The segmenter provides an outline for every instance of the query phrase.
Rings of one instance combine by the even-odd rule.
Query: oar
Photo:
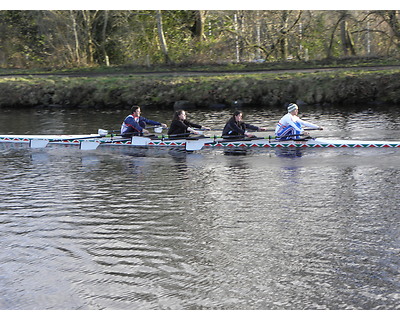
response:
[[[185,140],[185,149],[188,151],[194,151],[202,149],[204,145],[206,142],[210,142],[211,137],[199,137],[199,139],[183,139],[181,140]],[[133,146],[147,146],[148,144],[151,140],[151,138],[146,136],[133,136],[131,142]],[[203,139],[207,138],[210,140],[205,140]]]
[[[200,150],[204,147],[205,143],[205,141],[199,140],[187,140],[185,146],[186,151],[195,151]]]
[[[276,130],[274,129],[268,129],[261,131],[253,130],[251,129],[247,129],[248,131],[253,132],[273,132]],[[223,131],[223,129],[217,128],[213,128],[208,130],[206,131]],[[199,130],[202,131],[204,130]]]
[[[104,136],[100,135],[98,136],[94,136],[75,138],[67,139],[69,138],[61,139],[52,139],[51,141],[48,139],[32,139],[29,141],[30,147],[31,148],[35,149],[40,148],[45,148],[49,143],[53,143],[62,142],[68,140],[79,140],[80,142],[80,149],[83,150],[93,150],[97,148],[100,144],[100,142],[95,140],[91,141],[89,140],[101,138]]]
[[[33,139],[29,141],[30,148],[35,149],[40,148],[44,148],[48,145],[49,141],[50,140],[44,139]]]
[[[255,132],[275,132],[275,129],[267,129],[262,131],[258,131],[250,129],[248,129],[248,131]],[[306,128],[302,128],[307,131],[316,130],[324,130],[320,128],[310,128],[304,127]],[[212,128],[208,130],[206,131],[223,131],[223,129],[219,128]],[[201,131],[205,131],[200,129],[199,129]]]
[[[148,138],[164,139],[173,138],[182,138],[182,140],[189,140],[210,139],[215,139],[220,138],[224,139],[241,140],[246,139],[244,140],[265,139],[270,139],[281,138],[277,136],[257,137],[258,136],[252,137],[247,137],[243,135],[235,135],[219,136],[215,135],[213,136],[209,136],[199,135],[198,137],[192,136],[184,136],[181,134],[177,134],[175,135],[170,135],[154,136],[156,135],[150,136],[139,136],[137,137]],[[293,135],[288,135],[284,137],[294,136],[298,136],[302,134],[295,134]]]
[[[213,144],[217,143],[215,140],[218,137],[214,136],[214,140],[213,142],[210,142],[202,140],[187,140],[186,143],[186,150],[189,151],[197,151],[202,149],[206,143],[209,144]],[[226,140],[229,140],[229,138],[233,138],[231,141],[242,141],[247,140],[245,141],[254,140],[264,139],[266,138],[258,137],[245,137],[241,136],[240,138],[236,139],[234,137],[236,136],[231,136]],[[206,138],[212,138],[210,137],[203,137]]]
[[[207,144],[213,144],[217,143],[215,139],[220,138],[227,138],[228,141],[230,137],[233,141],[244,141],[264,139],[263,137],[252,137],[236,136],[232,136],[226,137],[228,136],[220,137],[216,137],[218,136],[210,137],[204,136],[197,140],[187,140],[186,143],[186,150],[189,151],[194,151],[201,150],[207,142]],[[214,140],[213,142],[206,141],[203,139],[214,139]],[[234,138],[237,137],[237,139]]]
[[[82,140],[80,143],[80,150],[93,150],[97,149],[97,147],[102,143],[99,141],[94,141],[86,140]]]
[[[197,138],[196,135],[197,134],[188,133],[186,134],[179,134],[165,135],[157,136],[153,135],[145,136],[143,137],[154,137],[159,139],[172,138],[177,138],[188,139],[186,138],[192,139]],[[204,138],[210,138],[203,135],[197,135],[199,139]]]
[[[257,136],[251,137],[247,137],[243,135],[235,135],[217,136],[211,136],[213,137],[204,136],[204,138],[215,138],[213,139],[220,138],[229,140],[238,140],[236,141],[245,140],[249,140],[266,139],[270,139],[268,140],[274,139],[287,137],[298,136],[307,136],[309,135],[297,134],[292,134],[294,135],[276,136],[271,136],[261,137]]]
[[[117,134],[119,135],[121,131],[119,130],[112,130],[98,129],[98,133],[102,135],[106,136],[109,134],[119,133]],[[155,129],[153,130],[157,133],[162,133],[163,129],[168,129],[168,127],[165,128],[161,126],[152,126],[144,128],[147,129]],[[134,132],[125,134],[126,135],[132,135],[132,137],[135,133]]]
[[[307,131],[318,130],[322,130],[324,129],[320,127],[318,128],[310,128],[304,127],[303,129]]]
[[[312,138],[308,135],[302,134],[289,134],[291,135],[277,136],[272,136],[266,137],[264,138],[273,139],[280,139],[288,137],[300,136]]]
[[[148,137],[144,136],[133,136],[131,140],[131,144],[135,146],[147,146],[147,144],[152,140]]]

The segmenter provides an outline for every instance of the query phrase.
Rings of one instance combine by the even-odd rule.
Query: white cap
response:
[[[292,103],[291,102],[288,106],[288,111],[289,113],[299,108],[298,107],[296,104]]]

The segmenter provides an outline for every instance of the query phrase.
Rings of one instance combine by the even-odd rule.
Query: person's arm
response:
[[[126,126],[132,128],[133,133],[134,132],[138,132],[142,133],[143,132],[143,128],[139,125],[139,123],[135,121],[133,117],[129,117],[124,121]]]
[[[192,126],[194,128],[201,129],[202,127],[201,125],[195,124],[190,122],[186,120],[184,120],[183,123],[186,127],[186,132],[189,132],[194,134],[198,134],[200,133],[193,129],[192,130]]]
[[[258,131],[259,129],[259,127],[249,124],[245,124],[247,123],[244,124],[246,129],[249,129],[254,131]]]
[[[183,122],[190,127],[197,128],[195,129],[207,130],[211,130],[209,129],[211,128],[207,127],[197,124],[192,123],[186,120]]]
[[[201,125],[192,123],[186,120],[183,121],[184,123],[187,127],[191,127],[199,129],[203,128],[202,127]]]
[[[302,126],[315,129],[319,129],[322,130],[322,127],[319,126],[303,120],[299,119],[299,123],[300,122]]]
[[[140,117],[139,122],[140,125],[144,127],[147,125],[145,124],[149,124],[153,126],[162,126],[163,128],[167,128],[167,125],[163,123],[162,123],[152,120],[142,117]],[[150,132],[144,128],[142,132],[147,134]]]
[[[155,126],[162,126],[163,128],[167,128],[167,125],[163,123],[162,123],[152,120],[142,117],[141,116],[141,120],[142,120],[147,124],[149,124]]]
[[[140,122],[145,122],[145,123],[150,125],[157,126],[157,125],[159,126],[163,125],[161,123],[153,120],[148,119],[144,117],[140,117],[139,123]]]

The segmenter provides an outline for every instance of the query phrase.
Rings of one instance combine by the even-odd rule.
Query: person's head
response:
[[[135,116],[140,116],[141,112],[141,110],[140,106],[136,105],[133,105],[131,109],[131,114]]]
[[[237,110],[237,112],[236,110],[233,114],[233,118],[234,118],[236,122],[241,122],[243,117],[243,115],[242,111]]]
[[[298,111],[298,106],[296,104],[292,103],[291,102],[288,106],[288,113],[291,113],[293,115],[297,115]]]
[[[174,115],[173,120],[185,120],[186,118],[186,112],[183,110],[179,110],[175,111]]]

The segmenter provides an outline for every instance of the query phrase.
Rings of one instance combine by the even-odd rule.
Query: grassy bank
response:
[[[71,68],[53,68],[31,69],[0,69],[0,75],[29,75],[33,74],[40,75],[48,75],[55,74],[67,76],[73,74],[92,76],[103,74],[129,74],[148,73],[155,72],[160,73],[183,72],[197,72],[201,73],[214,72],[243,72],[274,71],[307,69],[326,68],[343,68],[366,67],[400,66],[400,60],[395,57],[348,57],[337,59],[333,58],[329,59],[304,61],[297,61],[297,60],[281,62],[249,63],[210,64],[184,65],[158,65],[146,66],[134,65],[107,66]]]
[[[43,76],[37,75],[0,78],[0,107],[62,106],[67,107],[120,107],[134,104],[172,107],[178,101],[186,101],[196,107],[206,107],[217,104],[229,106],[240,104],[266,106],[278,106],[287,102],[300,100],[312,105],[339,104],[391,103],[400,105],[400,71],[396,69],[373,71],[365,71],[348,69],[325,72],[293,72],[284,71],[269,73],[256,73],[236,74],[232,73],[216,74],[181,74],[175,75],[167,74],[145,74],[139,75],[119,74],[75,76]]]

